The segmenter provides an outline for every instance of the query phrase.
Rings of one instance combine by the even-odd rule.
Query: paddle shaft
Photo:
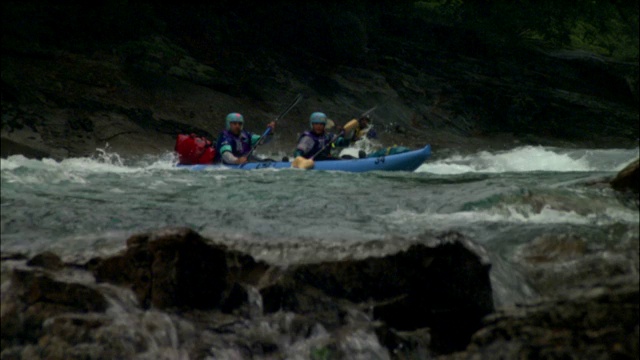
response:
[[[367,115],[368,115],[374,111],[377,107],[377,105],[373,107],[366,111],[360,115],[359,119]]]
[[[329,146],[331,146],[339,137],[344,135],[345,131],[343,130],[341,130],[339,134],[332,139],[329,143],[325,145],[317,152],[312,156],[308,159],[311,160],[312,160]]]
[[[294,100],[274,121],[276,123],[295,107],[302,99],[303,98],[302,94],[298,94]],[[272,130],[272,128],[271,127],[267,127],[265,131],[260,137],[252,148],[246,156],[247,158],[248,159],[256,148],[260,145],[262,140],[266,138]]]

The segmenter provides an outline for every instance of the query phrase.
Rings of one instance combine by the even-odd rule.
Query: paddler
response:
[[[338,136],[328,132],[325,131],[327,123],[327,116],[321,112],[313,112],[310,117],[310,131],[306,131],[299,137],[294,157],[301,156],[305,158],[309,158],[315,155],[314,160],[318,161],[334,159],[331,153],[332,146],[324,146],[329,144],[335,136],[337,137],[333,143],[333,145],[340,147],[344,147],[349,145],[349,141],[342,136]]]
[[[373,139],[377,138],[377,134],[375,130],[370,127],[371,119],[369,114],[361,116],[358,120],[358,126],[354,132],[354,137],[352,141],[356,141],[360,140],[365,137],[370,138],[368,139]]]
[[[265,143],[271,141],[275,128],[275,121],[270,122],[267,126],[272,129],[265,139],[261,140],[261,136],[247,131],[243,129],[244,119],[240,113],[234,112],[227,115],[225,121],[226,129],[219,134],[217,138],[216,145],[217,155],[224,164],[243,164],[249,161],[248,156],[252,148],[259,140]]]

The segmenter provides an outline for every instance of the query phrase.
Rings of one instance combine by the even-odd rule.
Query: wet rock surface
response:
[[[640,159],[636,159],[636,160],[628,165],[622,170],[617,174],[615,178],[611,180],[611,186],[615,189],[620,191],[624,191],[628,190],[636,193],[640,193],[640,168],[639,170]]]
[[[3,253],[3,272],[11,274],[2,284],[2,358],[127,358],[136,357],[171,358],[181,357],[293,358],[432,358],[455,359],[488,358],[587,358],[633,358],[638,356],[638,274],[637,239],[629,239],[628,245],[612,248],[609,265],[593,267],[598,261],[589,256],[592,250],[580,238],[568,236],[543,237],[518,250],[523,262],[531,264],[520,269],[541,296],[540,300],[494,310],[489,273],[490,264],[483,249],[456,232],[424,237],[400,251],[377,257],[274,266],[204,238],[192,230],[177,227],[130,236],[125,251],[109,257],[93,259],[85,264],[64,264],[55,254],[43,253],[28,259]],[[585,266],[566,265],[578,261]],[[574,274],[561,270],[573,267]],[[628,256],[635,249],[636,256]]]
[[[275,284],[262,290],[265,313],[281,310],[312,314],[320,310],[332,313],[341,310],[326,296],[347,300],[354,303],[366,303],[374,320],[379,320],[391,328],[403,331],[409,331],[427,327],[431,328],[432,346],[436,351],[447,352],[465,346],[471,334],[478,329],[479,320],[494,309],[488,271],[490,266],[487,259],[468,247],[468,240],[457,234],[447,234],[442,236],[437,246],[415,245],[400,253],[380,258],[306,265],[291,269]],[[333,314],[333,318],[339,318],[341,314]]]
[[[636,159],[619,172],[610,182],[612,188],[618,191],[618,197],[625,205],[632,207],[640,208],[640,172],[639,165],[640,159]]]
[[[630,278],[614,278],[605,283],[592,283],[587,289],[570,291],[555,299],[540,302],[536,304],[503,309],[484,319],[484,327],[474,335],[466,351],[442,357],[442,359],[476,359],[480,358],[529,359],[535,358],[552,359],[562,358],[571,359],[635,359],[640,355],[638,347],[639,334],[638,315],[638,304],[640,300],[638,290],[638,276]]]
[[[129,284],[136,295],[142,307],[147,308],[152,305],[161,309],[175,307],[213,308],[219,305],[227,283],[228,272],[224,249],[207,245],[197,233],[186,230],[156,234],[144,234],[127,239],[127,249],[125,254],[101,261],[92,269],[97,281],[101,282],[106,281],[118,284]]]
[[[175,336],[165,345],[199,358],[207,355],[238,354],[242,357],[256,358],[291,354],[297,350],[309,352],[310,356],[328,356],[342,358],[379,356],[386,357],[396,349],[410,349],[437,354],[463,349],[479,326],[481,318],[493,311],[488,260],[482,250],[460,235],[451,233],[417,243],[398,253],[382,257],[277,267],[255,260],[250,256],[210,242],[190,229],[178,228],[134,235],[127,240],[127,248],[119,254],[102,259],[95,258],[83,265],[65,265],[52,253],[42,253],[26,261],[7,257],[17,264],[10,270],[13,275],[3,286],[2,326],[3,358],[35,352],[45,357],[72,353],[78,356],[128,356],[150,352],[148,322],[165,321]],[[133,322],[128,333],[115,335],[123,324],[124,317]],[[456,328],[443,325],[455,317]],[[178,338],[186,338],[191,333],[195,338],[182,343]],[[362,341],[368,344],[365,348],[358,344]]]

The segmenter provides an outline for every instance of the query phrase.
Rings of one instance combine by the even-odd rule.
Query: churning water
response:
[[[176,167],[173,154],[128,160],[102,149],[92,158],[71,158],[59,162],[50,159],[34,160],[15,155],[1,161],[1,231],[3,252],[19,252],[31,255],[48,249],[71,261],[82,261],[94,256],[110,254],[124,247],[125,239],[133,233],[171,226],[187,226],[212,239],[249,252],[259,259],[281,264],[382,254],[387,248],[396,248],[426,233],[437,233],[453,230],[467,235],[487,250],[493,262],[492,277],[497,303],[508,303],[526,298],[530,291],[521,284],[509,268],[518,258],[514,255],[517,248],[544,234],[564,234],[580,236],[596,248],[605,243],[624,241],[621,237],[638,236],[638,209],[623,204],[609,187],[601,185],[638,156],[638,149],[568,149],[528,146],[501,152],[454,156],[426,162],[416,172],[370,173],[321,172],[297,170],[216,170],[194,171]]]

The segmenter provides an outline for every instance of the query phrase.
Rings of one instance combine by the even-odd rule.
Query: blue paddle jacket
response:
[[[233,134],[227,130],[223,130],[217,137],[216,146],[216,161],[222,160],[222,162],[232,164],[237,158],[245,156],[250,152],[252,147],[257,143],[260,138],[260,135],[254,134],[244,130],[242,130],[238,136]],[[273,131],[272,133],[271,131],[264,141],[264,143],[268,143],[272,138]],[[231,156],[223,155],[228,152]]]

